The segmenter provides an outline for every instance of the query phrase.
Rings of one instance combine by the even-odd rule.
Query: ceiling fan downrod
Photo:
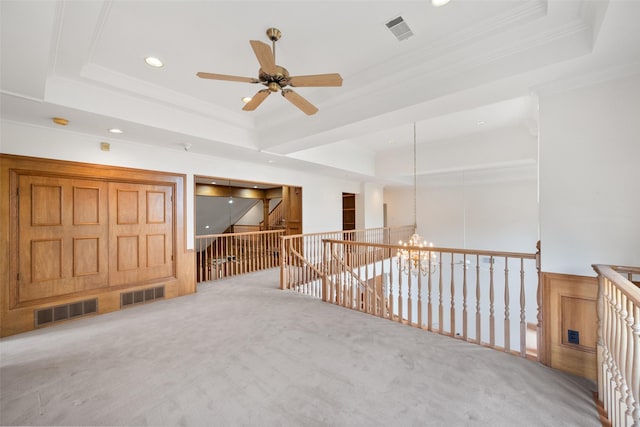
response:
[[[266,34],[268,38],[272,41],[272,49],[274,61],[275,64],[276,60],[276,42],[280,39],[282,34],[280,30],[272,27],[266,30]]]

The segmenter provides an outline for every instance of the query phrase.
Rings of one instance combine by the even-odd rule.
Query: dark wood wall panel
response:
[[[147,191],[146,193],[147,197],[147,201],[146,205],[147,209],[146,214],[146,220],[147,224],[166,224],[166,203],[165,192]]]
[[[47,226],[62,225],[62,190],[61,186],[55,185],[44,185],[33,183],[31,186],[31,208],[32,226]]]
[[[108,286],[107,247],[108,243],[107,220],[107,188],[104,182],[31,174],[26,174],[18,176],[19,186],[17,210],[20,226],[17,232],[18,244],[19,279],[17,293],[19,303],[63,295]]]
[[[97,297],[99,314],[120,309],[120,291],[134,289],[144,289],[162,284],[165,288],[165,297],[169,298],[195,292],[194,257],[193,250],[186,250],[184,175],[0,154],[0,210],[0,308],[0,337],[34,329],[34,312],[39,309]]]
[[[112,204],[115,210],[112,214],[109,227],[111,239],[118,242],[117,246],[112,246],[110,258],[114,261],[110,273],[111,286],[120,285],[136,280],[152,280],[174,276],[173,255],[173,236],[174,230],[172,209],[173,186],[135,184],[120,182],[111,182],[108,191],[117,202]]]
[[[100,188],[86,188],[74,186],[73,191],[73,225],[98,225],[100,222],[100,197]]]
[[[163,266],[167,264],[167,250],[166,246],[167,236],[164,234],[156,234],[152,235],[147,235],[147,242],[146,246],[147,250],[147,267]]]
[[[124,190],[118,189],[116,192],[116,223],[121,225],[132,224],[139,224],[139,208],[138,204],[139,192],[134,190]]]
[[[139,235],[117,235],[116,256],[116,272],[126,272],[139,269],[140,265]]]
[[[74,277],[93,275],[99,274],[100,258],[100,238],[96,236],[94,237],[74,238],[73,241],[73,273]]]
[[[48,281],[62,278],[62,239],[52,239],[48,240],[31,240],[31,256],[30,260],[31,268],[31,282],[39,282]]]

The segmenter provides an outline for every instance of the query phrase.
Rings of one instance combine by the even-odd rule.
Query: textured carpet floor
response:
[[[298,294],[277,290],[278,270],[271,270],[201,285],[197,294],[158,302],[5,338],[0,341],[0,421],[2,425],[132,425],[249,426],[372,426],[379,425],[408,426],[599,426],[591,394],[592,384],[523,359],[331,305]]]

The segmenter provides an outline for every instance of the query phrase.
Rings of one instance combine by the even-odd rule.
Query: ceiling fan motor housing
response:
[[[265,73],[261,68],[259,71],[259,79],[261,83],[268,87],[271,92],[276,92],[280,89],[289,85],[290,81],[290,77],[289,73],[285,68],[280,66],[276,66],[276,74],[269,74]]]

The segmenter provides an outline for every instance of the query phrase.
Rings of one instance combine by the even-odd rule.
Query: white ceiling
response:
[[[192,152],[262,162],[275,158],[283,166],[339,175],[348,169],[369,179],[394,182],[378,159],[391,156],[413,142],[412,122],[417,122],[418,144],[433,147],[468,139],[469,135],[488,134],[510,127],[536,138],[536,92],[560,89],[640,69],[640,0],[522,0],[453,0],[444,7],[434,8],[429,1],[84,1],[1,1],[1,111],[2,119],[52,127],[50,117],[61,116],[70,120],[68,130],[114,139],[105,129],[121,126],[126,132],[119,138],[181,150],[188,143]],[[307,116],[279,96],[270,96],[255,112],[243,112],[241,98],[255,93],[260,87],[246,83],[198,79],[195,74],[200,71],[257,78],[258,64],[248,40],[268,41],[264,31],[274,25],[284,34],[277,44],[277,62],[294,75],[340,72],[345,82],[341,88],[294,88],[320,110],[315,116]],[[415,35],[400,43],[384,24],[401,14]],[[161,58],[166,66],[154,70],[142,61],[148,54]]]

